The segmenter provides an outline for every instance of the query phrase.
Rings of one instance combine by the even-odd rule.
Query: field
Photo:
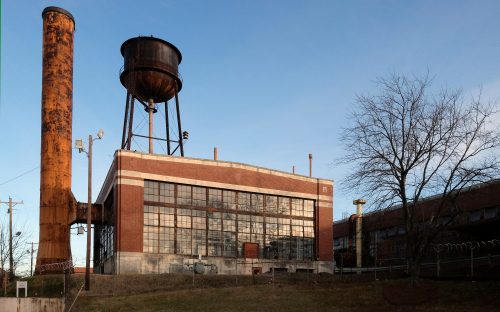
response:
[[[116,290],[115,295],[106,295],[105,291],[100,294],[93,292],[79,297],[72,311],[236,311],[240,312],[249,311],[386,311],[465,311],[469,312],[482,311],[500,311],[500,282],[465,282],[421,280],[416,288],[410,288],[408,280],[365,281],[339,281],[311,277],[306,280],[289,279],[282,277],[274,284],[260,280],[240,279],[241,286],[229,286],[235,281],[234,277],[220,279],[215,286],[200,280],[194,288],[188,279],[170,281],[171,287],[158,280],[152,282],[153,292],[138,293],[137,289],[138,285],[122,284],[125,280],[119,281],[113,286]],[[167,290],[162,290],[165,285]],[[130,291],[130,287],[136,290]]]
[[[148,275],[96,275],[91,277],[91,291],[78,293],[83,283],[83,275],[72,275],[65,281],[69,289],[66,300],[68,308],[76,298],[72,311],[239,311],[270,311],[275,312],[288,311],[463,311],[471,312],[488,311],[500,311],[500,281],[446,281],[420,280],[415,288],[410,288],[408,279],[391,279],[375,281],[372,275],[348,275],[340,276],[304,274],[276,274],[274,284],[270,275],[248,276],[197,275],[194,279],[192,275],[172,274]],[[64,289],[64,280],[62,274],[51,276],[38,276],[28,279],[29,289],[29,296],[60,297]],[[12,283],[8,290],[8,295],[14,295],[15,290]]]

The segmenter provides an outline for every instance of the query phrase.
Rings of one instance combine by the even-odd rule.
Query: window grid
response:
[[[271,195],[266,195],[152,181],[145,181],[144,194],[144,201],[172,204],[177,202],[178,208],[150,205],[144,205],[144,252],[159,253],[175,253],[185,255],[199,255],[235,257],[236,255],[243,256],[243,243],[257,243],[259,247],[259,257],[282,259],[313,260],[314,240],[314,200],[308,200]],[[213,208],[235,210],[239,212],[213,211]],[[190,208],[179,208],[183,205],[201,207],[196,209]],[[261,212],[265,215],[254,215]]]

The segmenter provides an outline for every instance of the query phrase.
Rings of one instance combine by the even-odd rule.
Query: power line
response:
[[[40,168],[40,166],[37,166],[15,177],[1,183],[0,182],[0,186],[2,186],[13,181],[17,179],[34,171],[35,170]]]

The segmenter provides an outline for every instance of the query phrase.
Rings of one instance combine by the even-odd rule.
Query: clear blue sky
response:
[[[94,200],[97,195],[115,151],[120,143],[126,91],[119,82],[118,74],[123,61],[118,48],[126,39],[140,35],[153,35],[174,43],[184,55],[180,68],[184,81],[180,97],[183,128],[191,133],[185,156],[211,158],[214,145],[218,146],[220,159],[288,171],[295,165],[298,173],[307,174],[308,153],[314,153],[314,176],[331,179],[339,185],[347,169],[335,166],[335,159],[344,152],[339,144],[340,130],[348,124],[347,113],[353,106],[356,94],[375,92],[374,78],[396,72],[420,75],[428,70],[435,76],[434,87],[461,88],[468,94],[482,87],[485,95],[496,99],[500,94],[500,1],[491,1],[201,1],[51,1],[3,0],[2,5],[1,36],[0,169],[0,199],[25,200],[15,211],[15,220],[33,232],[32,239],[38,242],[39,168],[9,183],[2,183],[40,165],[41,62],[42,58],[42,10],[51,4],[71,11],[76,20],[74,74],[73,138],[85,137],[101,128],[105,130],[104,140],[94,145]],[[73,152],[73,191],[78,200],[86,201],[86,157]],[[352,200],[363,194],[350,194],[337,188],[334,197],[334,218],[339,219],[344,211],[353,212]],[[73,254],[77,264],[84,265],[84,239],[73,236]],[[6,222],[6,205],[0,209],[0,220]]]

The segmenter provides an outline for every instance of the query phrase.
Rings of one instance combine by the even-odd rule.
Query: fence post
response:
[[[378,251],[377,230],[375,233],[375,273],[374,271],[375,280],[377,280],[377,263],[378,255]]]
[[[272,285],[274,289],[275,279],[275,265],[274,261],[275,261],[273,258],[273,262],[272,267],[273,265],[272,272]]]
[[[436,256],[437,254],[436,268],[436,272],[438,279],[440,276],[440,262],[439,251],[437,251]]]
[[[343,253],[341,253],[341,266],[340,270],[341,269],[340,273],[341,277],[341,281],[343,277]]]
[[[470,249],[471,260],[470,262],[471,268],[470,266],[471,278],[472,280],[474,276],[474,270],[473,266],[474,264],[473,253],[474,247],[471,246]]]

